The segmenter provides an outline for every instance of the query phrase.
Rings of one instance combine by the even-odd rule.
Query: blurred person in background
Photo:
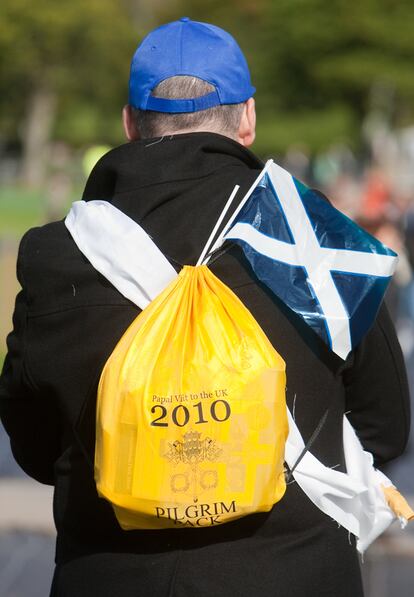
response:
[[[288,485],[285,497],[270,511],[211,528],[122,531],[109,503],[98,497],[93,474],[96,393],[101,370],[119,339],[140,311],[99,274],[77,248],[63,222],[55,222],[28,232],[21,241],[17,270],[22,289],[17,298],[8,352],[0,382],[0,411],[17,463],[36,480],[55,486],[54,514],[57,531],[56,564],[51,597],[121,597],[202,596],[357,597],[363,593],[354,539],[313,504],[295,482]],[[219,28],[184,18],[149,33],[132,58],[129,104],[123,108],[123,123],[128,143],[110,151],[97,163],[86,184],[83,200],[103,199],[112,203],[144,228],[176,269],[195,263],[218,216],[237,182],[241,199],[261,171],[263,164],[249,149],[255,138],[255,106],[247,63],[233,38]],[[287,402],[306,440],[313,434],[327,406],[330,413],[311,450],[325,465],[343,470],[342,419],[346,410],[366,450],[373,454],[377,466],[398,456],[404,450],[409,428],[408,391],[401,351],[385,307],[381,308],[374,326],[344,363],[281,301],[270,296],[252,272],[240,248],[232,246],[213,264],[212,271],[225,282],[251,311],[287,364]]]

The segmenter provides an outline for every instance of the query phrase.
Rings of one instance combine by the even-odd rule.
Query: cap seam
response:
[[[179,59],[180,69],[178,70],[182,70],[182,63],[183,45],[183,34],[184,22],[181,22],[180,34],[179,51]]]

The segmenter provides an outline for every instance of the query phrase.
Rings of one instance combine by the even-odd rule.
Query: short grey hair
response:
[[[141,138],[152,138],[183,131],[205,130],[219,133],[232,138],[236,139],[240,123],[244,103],[221,105],[197,112],[187,113],[166,113],[133,109],[136,125]],[[152,92],[152,96],[168,99],[185,99],[203,96],[215,90],[213,85],[201,79],[191,76],[175,76],[164,80],[157,85]]]

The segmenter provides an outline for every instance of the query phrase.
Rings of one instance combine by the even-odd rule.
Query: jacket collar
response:
[[[251,151],[229,138],[218,134],[203,132],[201,133],[189,133],[132,142],[117,147],[106,154],[96,165],[87,182],[83,196],[84,200],[100,199],[111,200],[117,195],[131,192],[154,185],[209,177],[222,168],[241,167],[257,170],[262,168],[263,164]]]

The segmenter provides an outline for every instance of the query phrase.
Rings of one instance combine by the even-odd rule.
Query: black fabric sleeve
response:
[[[348,416],[365,450],[372,453],[377,466],[385,463],[401,454],[404,450],[408,439],[410,423],[410,404],[407,377],[402,353],[393,324],[384,304],[380,310],[375,324],[355,351],[353,365],[344,372],[344,379],[346,390],[346,408],[349,412]]]
[[[26,337],[28,302],[27,289],[24,274],[24,253],[28,243],[29,232],[23,238],[19,248],[17,267],[17,276],[22,288],[17,296],[13,318],[13,329],[7,339],[7,353],[0,379],[0,418],[10,438],[11,449],[17,462],[28,475],[43,483],[53,484],[53,466],[59,452],[59,416],[55,406],[48,396],[41,395],[31,377],[28,362]]]

